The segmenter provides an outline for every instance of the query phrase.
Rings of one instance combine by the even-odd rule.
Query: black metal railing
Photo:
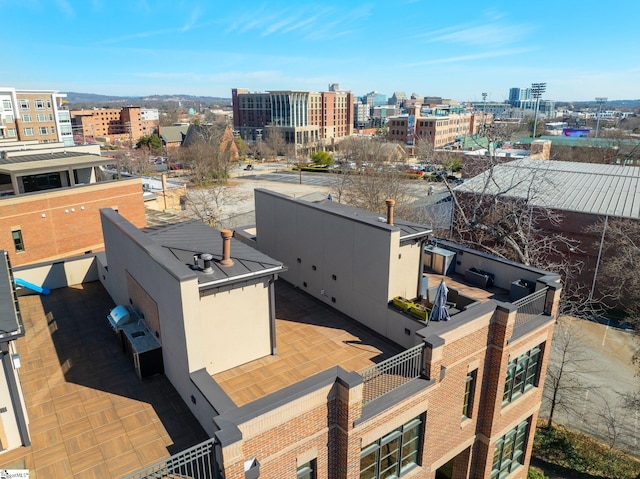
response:
[[[214,445],[214,439],[208,439],[208,440],[165,459],[127,476],[123,479],[158,479],[162,478],[173,479],[218,479],[219,477],[215,456]]]
[[[423,367],[423,357],[424,343],[423,343],[359,372],[364,381],[363,390],[363,405],[401,386],[414,379],[420,377]]]
[[[545,314],[545,309],[547,292],[549,288],[547,286],[525,297],[515,301],[513,303],[517,308],[516,318],[514,327],[517,327],[541,315]]]

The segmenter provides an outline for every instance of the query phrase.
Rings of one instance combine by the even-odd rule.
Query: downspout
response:
[[[268,298],[269,318],[270,332],[271,352],[272,356],[277,354],[276,334],[276,324],[275,301],[275,282],[277,278],[277,273],[268,282]]]
[[[600,242],[598,255],[595,269],[593,279],[592,286],[591,290],[589,294],[588,301],[592,300],[596,284],[597,276],[601,259],[604,241],[608,224],[608,213],[605,217],[605,220],[601,237],[601,242]]]
[[[5,376],[7,381],[8,389],[20,436],[23,446],[30,446],[31,444],[25,415],[20,398],[19,389],[7,341],[0,344],[0,354],[2,354],[2,363]]]
[[[422,284],[424,280],[424,250],[425,244],[428,238],[423,238],[419,244],[419,266],[417,288],[417,292],[416,296],[420,301],[422,298]]]

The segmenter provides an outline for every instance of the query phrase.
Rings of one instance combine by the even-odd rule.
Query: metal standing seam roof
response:
[[[231,237],[231,258],[234,262],[233,266],[223,267],[218,263],[222,258],[223,241],[219,230],[214,229],[197,220],[193,220],[164,227],[146,233],[150,238],[190,269],[196,273],[200,284],[220,281],[222,283],[232,282],[245,277],[279,272],[285,269],[283,264]],[[208,253],[213,256],[212,268],[214,270],[212,274],[206,274],[199,270],[191,268],[194,263],[194,255]],[[202,266],[202,259],[198,262]]]
[[[488,185],[486,194],[501,194],[506,197],[519,198],[530,198],[531,205],[560,210],[638,219],[640,218],[640,167],[571,162],[521,159],[495,166],[493,170],[493,180]],[[480,194],[483,190],[486,179],[489,172],[485,172],[456,187],[455,191]]]

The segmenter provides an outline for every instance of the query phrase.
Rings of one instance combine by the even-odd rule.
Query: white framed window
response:
[[[29,105],[29,100],[25,99],[21,99],[17,101],[20,103],[19,104],[19,108],[22,110],[27,110],[30,108]]]
[[[41,110],[45,109],[45,101],[41,99],[38,99],[34,100],[35,107],[37,110]]]
[[[7,131],[7,136],[10,137],[15,137],[17,133],[15,128],[9,128]]]
[[[15,118],[13,114],[6,114],[5,117],[6,122],[9,123],[13,123],[15,120]]]
[[[54,117],[52,113],[49,113],[48,115],[49,121],[53,121],[54,119]]]
[[[33,136],[34,134],[34,129],[30,127],[28,128],[24,128],[24,132],[25,136]]]
[[[25,122],[32,122],[32,115],[30,114],[22,114],[21,117],[22,121]]]
[[[48,99],[46,102],[46,105],[47,109],[51,109],[52,105],[51,100]]]
[[[37,122],[43,122],[47,121],[47,117],[46,114],[41,113],[37,113],[39,114],[36,114],[36,118]]]
[[[39,127],[39,133],[42,135],[47,135],[49,132],[47,127]]]
[[[12,111],[12,107],[11,100],[8,100],[6,99],[2,101],[3,103],[3,109],[7,111]]]

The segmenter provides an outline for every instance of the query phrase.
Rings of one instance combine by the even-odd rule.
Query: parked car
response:
[[[254,170],[254,168],[252,164],[248,164],[244,169],[246,171],[250,171]]]

